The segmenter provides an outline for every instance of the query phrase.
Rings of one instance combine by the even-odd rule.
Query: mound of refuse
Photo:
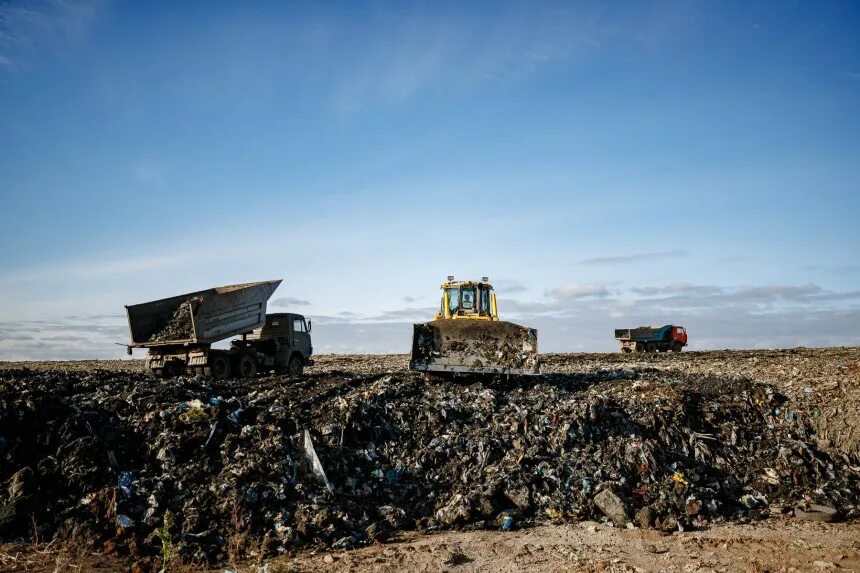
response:
[[[184,560],[215,562],[257,555],[272,555],[307,546],[346,548],[385,540],[398,531],[467,528],[512,529],[546,521],[603,520],[621,526],[654,527],[670,532],[728,519],[748,520],[799,509],[811,515],[817,507],[833,508],[842,519],[858,517],[860,475],[857,460],[831,456],[814,447],[808,424],[772,386],[755,382],[630,368],[493,381],[427,381],[418,374],[402,371],[374,374],[333,371],[296,380],[274,375],[251,382],[181,378],[158,382],[142,374],[108,371],[80,372],[9,370],[0,372],[0,540],[60,539],[108,552],[123,552],[154,563],[172,551]]]
[[[159,342],[180,340],[184,340],[192,338],[194,334],[193,318],[191,308],[191,301],[186,301],[178,306],[164,325],[148,339],[151,342]]]

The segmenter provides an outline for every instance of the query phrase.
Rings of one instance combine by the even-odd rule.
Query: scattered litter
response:
[[[39,539],[70,539],[95,547],[111,542],[117,551],[144,557],[158,556],[167,542],[187,561],[224,563],[227,555],[277,555],[305,546],[344,549],[386,540],[402,530],[476,529],[510,530],[544,522],[600,521],[680,532],[716,520],[768,517],[774,507],[795,508],[796,517],[821,505],[854,516],[860,499],[860,464],[849,456],[830,455],[816,444],[808,415],[770,384],[637,366],[635,378],[595,373],[554,373],[527,379],[431,381],[402,369],[374,370],[338,357],[333,368],[296,381],[270,375],[254,381],[184,378],[156,381],[142,373],[99,370],[89,372],[0,370],[0,426],[4,455],[0,471],[0,540],[30,539],[37,523]]]
[[[304,446],[305,454],[312,468],[314,474],[325,486],[329,492],[333,492],[333,489],[327,477],[314,448],[312,439],[308,430],[304,430]]]

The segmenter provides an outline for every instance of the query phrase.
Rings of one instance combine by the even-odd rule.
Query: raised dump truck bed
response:
[[[210,344],[248,332],[265,324],[267,301],[282,280],[273,280],[218,287],[139,304],[126,306],[131,338],[130,347],[138,348],[198,344]]]
[[[147,348],[146,368],[156,376],[167,377],[184,374],[222,378],[233,376],[253,378],[260,369],[286,373],[294,376],[301,375],[304,367],[312,365],[311,354],[310,323],[302,315],[287,313],[266,316],[267,301],[282,281],[272,280],[212,288],[139,304],[126,306],[131,340],[128,346],[129,353],[135,348]],[[229,349],[213,349],[211,344],[241,335],[241,339],[232,341]]]
[[[662,340],[665,336],[666,330],[672,326],[670,325],[659,327],[640,327],[629,329],[615,329],[615,338],[619,340],[650,341],[655,341]]]

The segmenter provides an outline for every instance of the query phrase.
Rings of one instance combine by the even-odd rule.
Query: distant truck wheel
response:
[[[210,364],[212,376],[217,379],[222,380],[227,378],[230,376],[231,366],[230,361],[227,355],[220,352],[210,356]]]
[[[257,365],[255,359],[248,354],[242,354],[237,361],[236,368],[238,375],[243,378],[254,378],[257,373]]]
[[[672,344],[672,350],[674,353],[678,353],[682,351],[683,347],[683,345],[678,341],[674,341]]]
[[[290,359],[287,366],[287,374],[292,377],[302,376],[303,372],[303,362],[302,358],[298,354],[294,354]]]
[[[646,351],[649,353],[655,353],[657,349],[656,343],[652,342],[648,342],[646,347]]]
[[[631,348],[627,347],[622,347],[621,350],[624,353],[630,353],[632,352]]]

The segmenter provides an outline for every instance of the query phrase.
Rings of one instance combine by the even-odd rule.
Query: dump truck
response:
[[[685,327],[674,325],[665,325],[661,326],[645,326],[629,329],[615,329],[615,339],[619,341],[621,351],[626,353],[635,352],[681,352],[683,347],[687,345],[687,333]]]
[[[258,371],[272,370],[293,375],[301,375],[305,366],[312,365],[311,322],[301,315],[292,313],[266,314],[267,301],[282,280],[272,280],[212,288],[144,303],[126,306],[131,342],[127,347],[130,355],[135,347],[147,349],[146,368],[158,377],[170,377],[183,374],[210,376],[220,379],[233,377],[253,378]],[[229,349],[214,349],[211,345],[238,336],[242,338],[231,341]]]
[[[480,281],[455,281],[453,275],[441,284],[441,297],[440,310],[432,321],[414,325],[410,369],[429,373],[446,374],[489,374],[534,375],[540,373],[536,330],[499,319],[495,291],[486,276]]]

